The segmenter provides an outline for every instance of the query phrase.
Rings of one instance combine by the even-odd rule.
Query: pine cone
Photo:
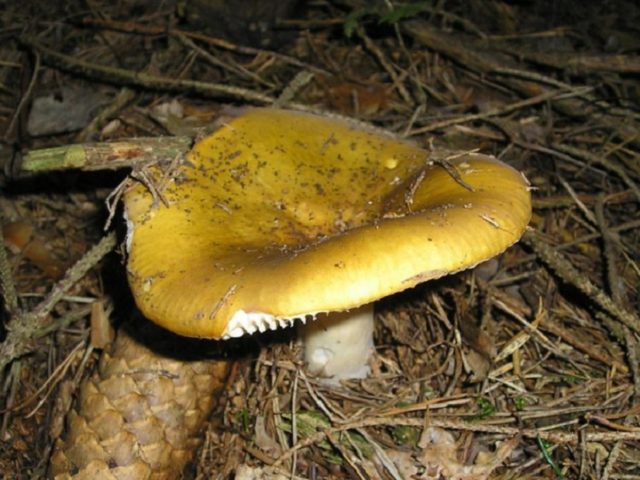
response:
[[[58,440],[50,463],[50,476],[56,480],[72,479],[77,480],[165,480],[179,478],[186,464],[191,460],[200,441],[199,434],[216,402],[216,394],[223,387],[230,363],[224,360],[176,358],[192,355],[204,343],[174,336],[150,326],[144,326],[145,332],[152,331],[152,339],[145,335],[145,344],[154,346],[155,350],[145,347],[126,332],[121,332],[110,351],[103,353],[97,372],[82,384],[76,406],[67,416],[67,431],[64,440]]]

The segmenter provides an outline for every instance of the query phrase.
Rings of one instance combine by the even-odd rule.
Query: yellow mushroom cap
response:
[[[256,108],[228,121],[195,145],[184,162],[172,171],[149,171],[158,193],[139,183],[124,195],[129,231],[128,277],[137,304],[146,317],[172,331],[186,336],[228,338],[291,324],[294,319],[323,312],[347,310],[453,272],[469,268],[500,253],[520,238],[530,218],[531,204],[527,183],[519,172],[491,157],[471,153],[448,160],[459,177],[431,160],[427,151],[407,142],[401,142],[338,120],[293,111]]]

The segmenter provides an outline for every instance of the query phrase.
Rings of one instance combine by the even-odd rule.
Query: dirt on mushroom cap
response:
[[[520,237],[530,218],[531,206],[527,183],[519,172],[493,158],[476,154],[461,155],[449,160],[460,178],[431,160],[429,152],[410,143],[395,140],[341,121],[288,110],[254,109],[228,121],[195,145],[186,160],[168,177],[158,169],[148,171],[166,204],[153,196],[145,185],[137,185],[124,195],[131,238],[128,264],[129,280],[139,307],[148,318],[175,332],[190,336],[222,338],[289,324],[289,320],[322,311],[346,310],[413,286],[421,282],[470,267],[503,251]]]

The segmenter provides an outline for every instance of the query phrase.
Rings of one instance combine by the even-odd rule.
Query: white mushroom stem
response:
[[[330,383],[337,383],[343,379],[365,378],[370,372],[368,361],[373,349],[373,333],[374,325],[373,304],[369,304],[347,312],[337,312],[319,315],[316,320],[308,322],[300,327],[301,338],[304,345],[304,354],[308,369],[311,373],[326,377]]]

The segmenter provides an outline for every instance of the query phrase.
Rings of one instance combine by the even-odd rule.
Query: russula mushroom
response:
[[[257,107],[221,123],[214,132],[200,140],[182,163],[169,172],[150,168],[146,175],[150,184],[133,186],[124,194],[128,227],[128,276],[136,302],[146,317],[172,331],[187,336],[223,339],[292,325],[295,319],[324,318],[303,335],[310,346],[306,355],[312,369],[334,378],[367,374],[366,360],[372,347],[371,314],[356,316],[357,333],[349,332],[347,313],[339,322],[326,312],[349,312],[378,299],[450,273],[466,269],[497,255],[519,239],[530,219],[531,207],[527,183],[519,172],[493,158],[475,153],[462,154],[437,162],[427,150],[339,120],[298,112]],[[348,357],[351,344],[359,348],[355,358]]]

